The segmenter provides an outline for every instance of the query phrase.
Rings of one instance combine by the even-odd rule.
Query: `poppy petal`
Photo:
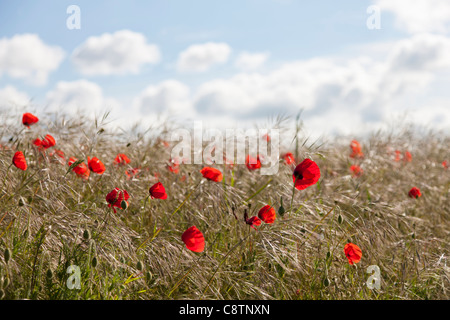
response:
[[[30,113],[24,113],[22,117],[22,121],[23,125],[24,125],[29,128],[32,125],[38,122],[40,120],[36,116]]]
[[[266,205],[259,210],[258,217],[263,221],[268,224],[270,224],[274,222],[276,218],[276,216],[275,209],[272,207],[268,205]]]
[[[92,159],[88,157],[88,165],[90,170],[100,175],[104,173],[105,171],[105,167],[103,163],[96,157],[93,157]]]
[[[310,186],[318,182],[321,174],[318,165],[313,161],[307,158],[307,159],[303,160],[300,164],[295,167],[293,174],[293,178],[294,184],[296,189],[301,190],[305,189]]]
[[[362,250],[356,245],[352,243],[347,243],[344,248],[344,252],[348,260],[350,265],[360,262],[362,255]]]
[[[167,195],[164,187],[161,182],[158,182],[149,188],[149,192],[152,199],[156,198],[162,200],[167,199]]]
[[[200,170],[200,172],[203,176],[205,178],[213,181],[218,182],[222,181],[223,177],[223,176],[220,170],[210,167],[204,167],[204,168]]]
[[[205,240],[203,234],[198,230],[196,226],[193,226],[189,228],[182,234],[182,240],[185,244],[188,249],[194,252],[201,252],[204,250],[205,244]]]
[[[24,171],[27,170],[27,163],[24,155],[23,152],[19,151],[17,151],[13,157],[13,164],[18,168]]]

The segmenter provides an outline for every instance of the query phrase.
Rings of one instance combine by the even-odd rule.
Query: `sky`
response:
[[[450,132],[450,2],[446,0],[329,0],[307,1],[284,0],[176,1],[97,1],[1,0],[0,5],[0,109],[23,107],[38,114],[47,111],[59,111],[75,114],[79,112],[100,115],[109,109],[114,122],[125,128],[138,121],[149,125],[161,115],[184,121],[202,121],[205,126],[224,128],[248,126],[254,123],[267,123],[267,119],[281,115],[292,118],[301,111],[306,131],[312,135],[363,135],[401,119]]]

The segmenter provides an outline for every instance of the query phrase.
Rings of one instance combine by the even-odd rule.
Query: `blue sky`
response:
[[[0,2],[0,85],[0,104],[7,106],[15,101],[18,106],[31,97],[33,107],[37,110],[46,106],[68,110],[75,106],[92,110],[112,108],[116,117],[125,117],[130,121],[141,119],[152,120],[155,112],[180,114],[211,123],[228,124],[258,120],[278,112],[294,114],[304,107],[306,122],[315,133],[361,133],[365,130],[377,128],[393,115],[408,111],[412,113],[427,108],[426,117],[418,116],[412,120],[444,127],[450,123],[448,104],[450,98],[445,89],[448,77],[448,28],[450,4],[443,0],[396,1],[394,5],[386,0],[360,1],[302,1],[278,0],[202,1],[29,1]],[[76,4],[80,9],[81,30],[70,30],[66,27],[67,7]],[[369,16],[366,9],[373,4],[380,9],[381,29],[370,30],[365,24]],[[109,46],[131,46],[134,52],[111,53]],[[115,63],[121,64],[123,69],[116,68]],[[36,38],[23,37],[32,33]],[[105,68],[96,67],[105,62]],[[92,100],[90,107],[84,105]]]

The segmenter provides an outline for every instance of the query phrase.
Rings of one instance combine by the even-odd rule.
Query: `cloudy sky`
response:
[[[296,1],[292,0],[164,1],[77,1],[21,0],[0,2],[0,108],[28,105],[29,111],[58,110],[101,114],[106,110],[112,110],[112,118],[124,126],[139,120],[149,124],[159,114],[172,116],[178,119],[202,120],[206,126],[231,127],[266,121],[269,117],[281,114],[294,116],[301,110],[306,129],[312,134],[363,134],[398,119],[405,119],[448,131],[450,125],[450,0],[343,0]]]

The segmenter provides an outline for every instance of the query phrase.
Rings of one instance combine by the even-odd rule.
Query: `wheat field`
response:
[[[38,113],[40,121],[27,129],[20,120],[23,113],[4,111],[0,116],[0,295],[2,299],[37,299],[41,300],[94,299],[108,300],[215,299],[252,300],[341,299],[400,300],[448,299],[449,295],[450,185],[450,171],[441,163],[450,160],[450,137],[444,133],[407,127],[395,130],[375,132],[368,137],[353,137],[361,143],[364,158],[349,158],[351,138],[330,140],[319,145],[300,133],[294,141],[286,141],[288,150],[295,155],[295,164],[287,165],[281,156],[279,171],[274,175],[263,175],[242,165],[213,165],[224,174],[221,182],[206,180],[201,173],[202,165],[180,164],[178,173],[168,170],[171,146],[164,143],[175,125],[170,122],[144,130],[139,127],[126,131],[109,127],[107,115],[94,121],[80,116]],[[314,160],[320,168],[320,181],[304,190],[293,189],[292,168],[306,158]],[[94,155],[106,165],[104,174],[91,173],[88,179],[80,178],[67,163],[70,157],[85,160]],[[187,249],[181,238],[184,231],[195,224],[205,237],[205,249],[198,253]],[[264,205],[271,205],[277,213],[274,223],[263,223],[254,230],[244,221],[244,213],[254,217]],[[104,198],[113,188],[126,189],[130,196],[127,207],[113,211]],[[355,243],[362,251],[361,261],[351,265],[343,251],[347,242]],[[56,146],[43,151],[32,144],[35,138],[50,134],[56,139]],[[165,200],[149,198],[149,188],[159,181],[164,185],[168,196]],[[380,288],[370,288],[367,283],[371,274],[366,271],[369,266],[378,266],[380,271]],[[24,172],[12,165],[13,154],[19,150],[24,152],[28,167]],[[79,267],[80,282],[78,288],[69,285],[69,266]],[[127,165],[117,165],[112,162],[120,152],[131,160]],[[407,197],[411,187],[418,187],[423,195],[418,198]],[[353,176],[350,167],[357,164],[364,170],[360,176]],[[413,156],[410,162],[403,159],[405,150]],[[57,156],[53,150],[64,151],[64,159]],[[401,150],[402,158],[395,160],[395,150]],[[135,175],[128,176],[125,171],[134,167]]]

